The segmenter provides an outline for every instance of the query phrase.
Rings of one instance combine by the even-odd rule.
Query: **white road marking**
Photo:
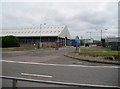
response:
[[[44,75],[33,74],[27,73],[21,73],[21,75],[29,76],[42,77],[48,78],[52,78],[54,76]]]
[[[66,64],[68,65],[64,64],[56,64],[42,63],[32,62],[28,62],[14,61],[4,60],[0,60],[0,62],[4,62],[13,63],[26,64],[27,64],[31,65],[29,64],[34,65],[39,65],[52,66],[59,66],[72,67],[88,67],[91,68],[89,67],[96,68],[120,68],[120,66],[94,66],[80,65],[70,65]]]

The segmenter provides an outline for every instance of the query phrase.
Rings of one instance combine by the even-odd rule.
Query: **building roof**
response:
[[[2,30],[2,36],[12,35],[18,37],[40,37],[38,36],[44,37],[48,37],[55,36],[56,37],[57,36],[63,38],[67,37],[69,40],[71,38],[70,34],[68,30],[67,26],[63,25],[55,26],[50,26],[44,25],[40,27],[25,28],[10,29],[8,30]]]

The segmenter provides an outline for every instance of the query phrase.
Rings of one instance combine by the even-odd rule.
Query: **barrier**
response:
[[[88,89],[91,88],[97,88],[101,89],[99,88],[104,89],[120,89],[120,87],[118,86],[112,86],[98,85],[85,84],[71,83],[64,82],[50,81],[41,80],[29,79],[16,77],[4,76],[0,76],[0,78],[4,79],[13,80],[13,85],[12,83],[13,87],[12,85],[13,89],[16,89],[17,87],[17,81],[24,81],[29,82],[42,83],[49,84],[62,85],[67,86],[71,86],[75,87],[73,86],[80,87],[88,87]]]

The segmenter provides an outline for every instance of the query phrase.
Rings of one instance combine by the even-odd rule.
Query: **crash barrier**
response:
[[[20,81],[32,82],[37,83],[51,84],[58,85],[68,86],[77,87],[84,87],[82,88],[86,87],[87,88],[88,86],[88,89],[92,88],[93,89],[93,88],[96,89],[120,89],[120,87],[118,86],[111,86],[101,85],[97,85],[85,84],[73,83],[61,82],[53,81],[39,80],[32,79],[22,78],[16,77],[4,76],[0,76],[0,78],[5,79],[12,80],[13,82],[12,83],[12,87],[13,89],[17,89],[17,82]]]

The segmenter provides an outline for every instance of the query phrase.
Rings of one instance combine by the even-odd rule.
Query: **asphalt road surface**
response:
[[[118,72],[119,66],[115,65],[105,64],[95,63],[91,63],[77,60],[65,57],[64,54],[66,52],[74,50],[75,49],[71,48],[67,47],[69,48],[61,48],[60,50],[40,51],[42,50],[30,51],[12,52],[6,52],[2,53],[2,61],[1,60],[2,64],[2,75],[7,76],[23,78],[30,79],[38,80],[53,81],[70,83],[74,83],[85,84],[96,85],[115,86],[119,86],[118,77]],[[23,82],[19,81],[18,84],[19,87],[62,87],[59,85],[45,84],[31,83],[27,82]],[[9,87],[12,86],[12,81],[8,80],[3,80],[3,86]],[[66,86],[61,86],[64,87]],[[89,87],[88,89],[90,89]]]
[[[92,66],[90,65],[96,66],[100,65],[101,66],[109,66],[113,65],[111,64],[95,63],[83,61],[78,60],[70,58],[64,56],[64,54],[68,52],[76,50],[75,49],[75,47],[64,47],[62,48],[58,49],[60,50],[39,50],[23,51],[7,52],[3,52],[2,55],[2,60],[6,60],[19,61],[33,62],[48,63],[63,64],[71,64],[84,65],[88,65]]]

